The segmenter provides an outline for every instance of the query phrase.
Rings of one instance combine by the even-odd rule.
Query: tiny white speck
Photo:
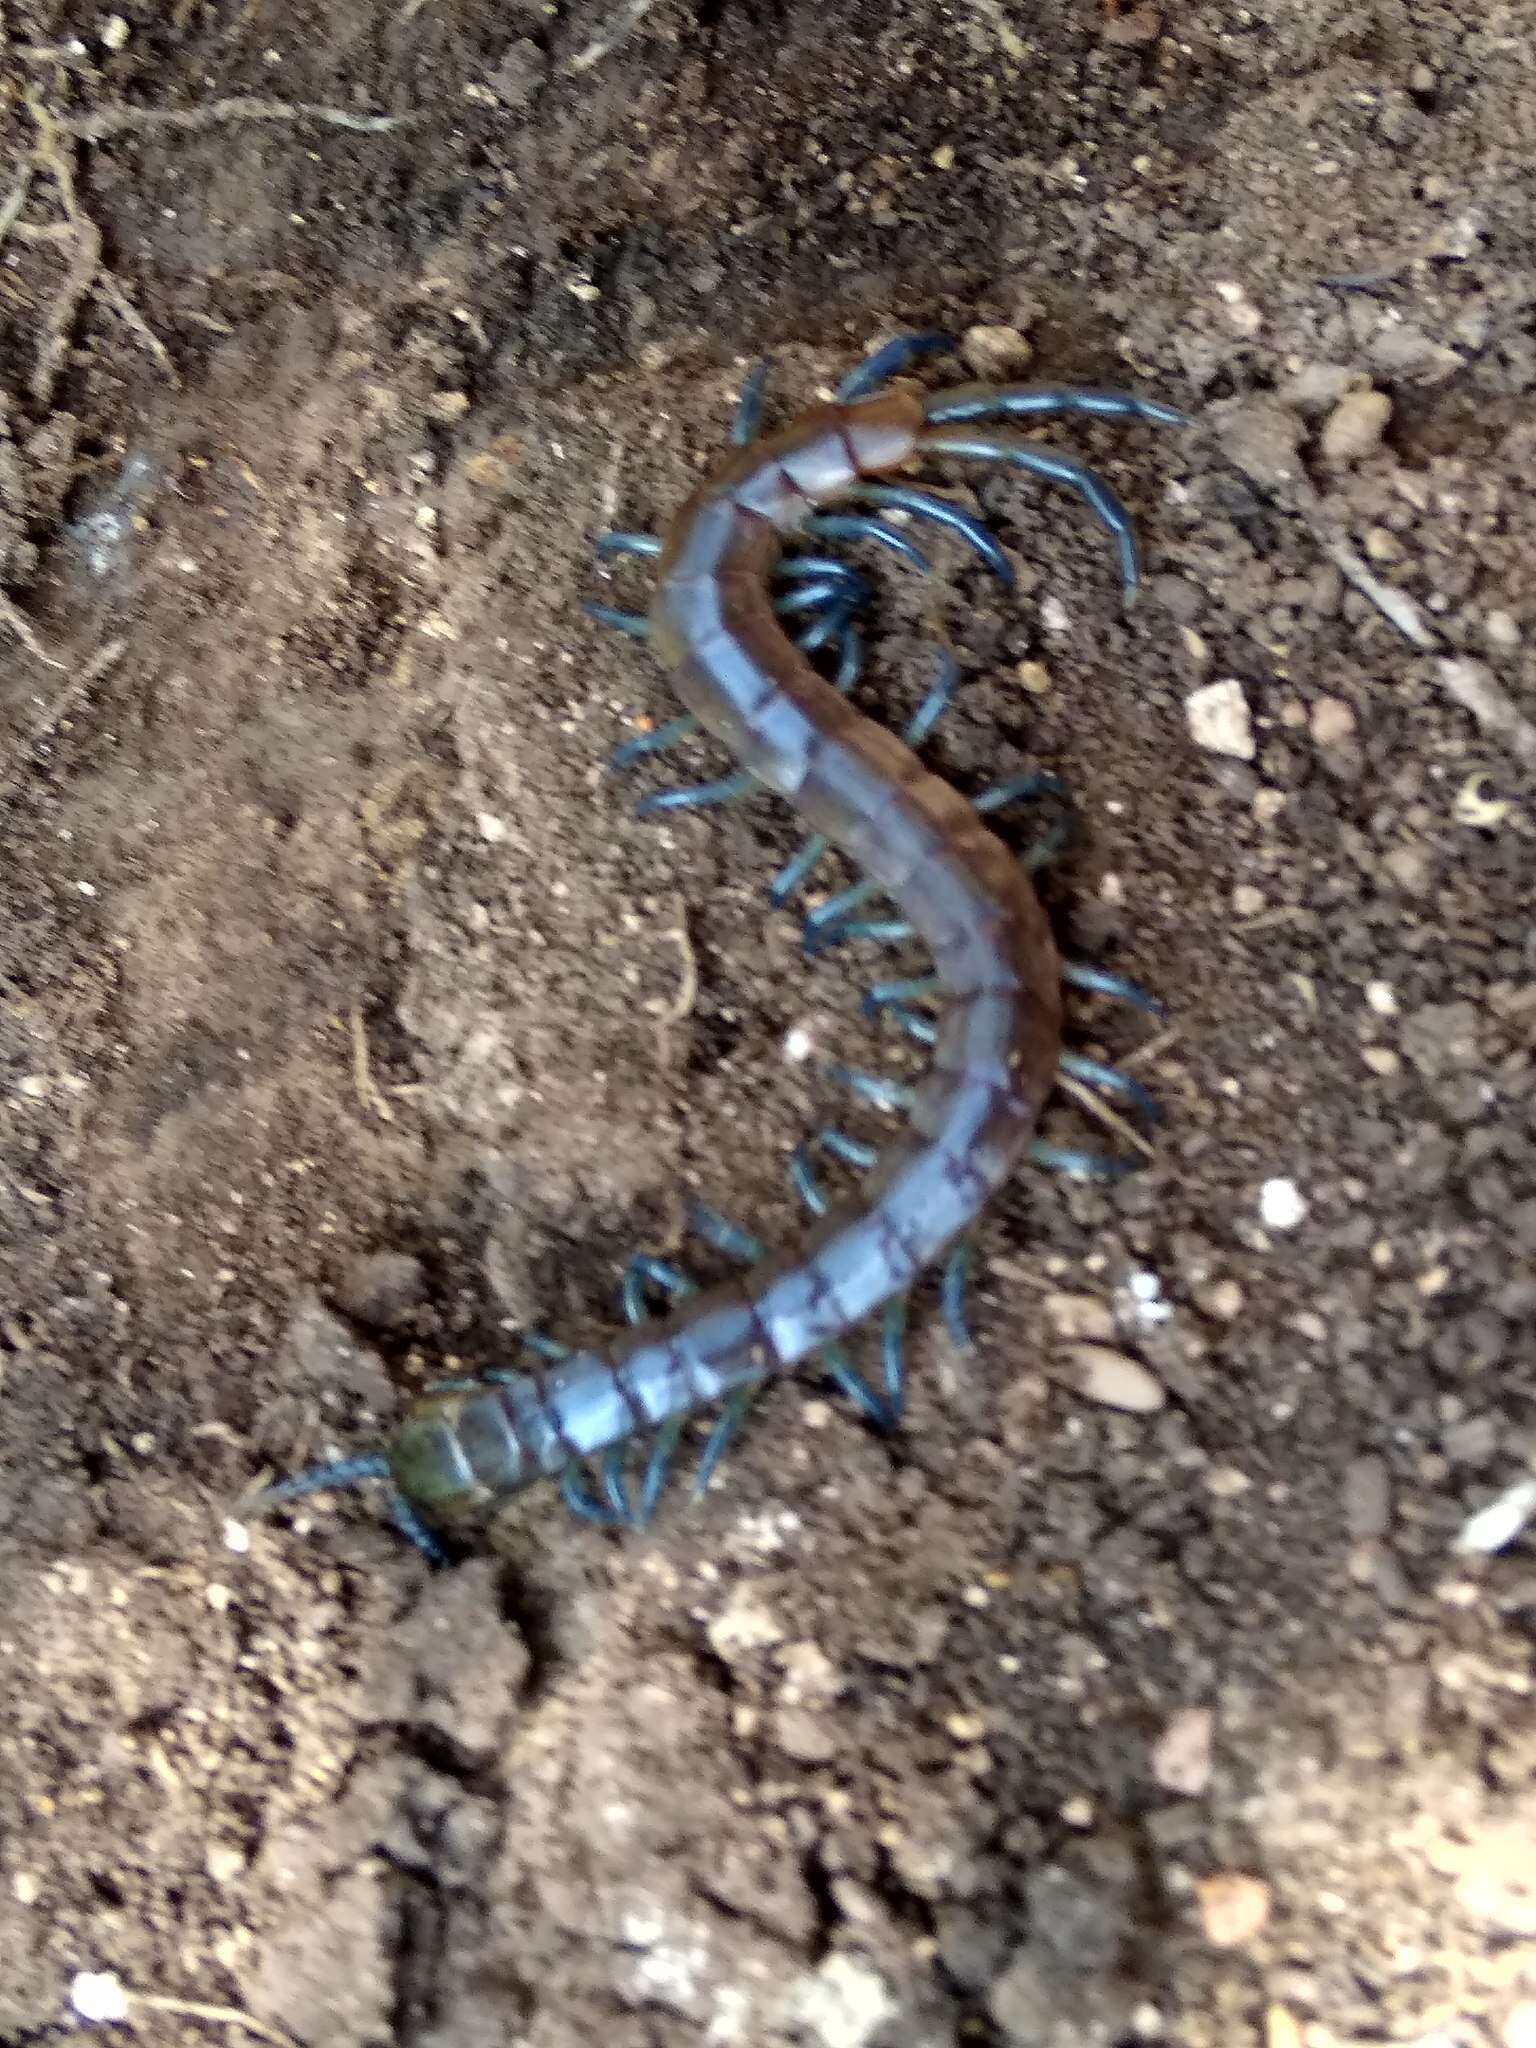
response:
[[[237,1554],[247,1554],[251,1547],[251,1538],[249,1528],[240,1521],[230,1518],[223,1521],[222,1534],[225,1547],[230,1551]]]
[[[805,1025],[798,1025],[791,1028],[785,1037],[783,1051],[785,1059],[793,1063],[802,1063],[810,1057],[814,1049],[812,1033]]]
[[[488,842],[494,844],[503,841],[507,834],[507,826],[501,818],[489,812],[478,812],[476,818],[476,823],[482,837]]]
[[[111,1973],[82,1972],[76,1975],[71,1984],[70,2003],[79,2016],[88,2021],[104,2023],[120,2023],[127,2019],[129,2010],[128,1997],[117,1977]]]
[[[81,880],[75,883],[76,891],[84,896],[89,897],[95,897],[98,893],[95,885],[87,881]]]
[[[1275,1178],[1264,1182],[1259,1195],[1259,1211],[1262,1222],[1270,1229],[1289,1230],[1295,1228],[1307,1214],[1308,1205],[1292,1181],[1285,1178]]]
[[[1041,624],[1046,632],[1056,635],[1066,634],[1071,628],[1071,621],[1065,605],[1056,596],[1047,596],[1042,602],[1040,610]]]

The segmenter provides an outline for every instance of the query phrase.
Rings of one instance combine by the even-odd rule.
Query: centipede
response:
[[[808,835],[768,890],[773,906],[789,907],[834,848],[858,876],[803,913],[808,952],[856,941],[920,950],[927,958],[867,989],[864,1012],[891,1021],[924,1052],[926,1069],[914,1081],[833,1063],[831,1077],[903,1126],[885,1150],[831,1122],[793,1149],[789,1177],[811,1220],[798,1241],[774,1251],[729,1217],[694,1203],[694,1230],[740,1270],[703,1288],[674,1260],[637,1252],[623,1272],[624,1326],[606,1343],[571,1349],[530,1330],[515,1362],[426,1387],[377,1450],[315,1466],[263,1490],[262,1510],[320,1492],[383,1481],[395,1524],[437,1564],[532,1483],[552,1481],[578,1517],[632,1529],[652,1520],[687,1432],[703,1432],[693,1487],[704,1492],[763,1388],[813,1361],[878,1430],[898,1429],[905,1401],[908,1302],[916,1283],[936,1271],[944,1316],[957,1343],[969,1343],[963,1296],[973,1229],[986,1206],[1025,1163],[1084,1179],[1115,1179],[1139,1160],[1048,1142],[1039,1131],[1045,1107],[1059,1087],[1107,1105],[1106,1121],[1144,1133],[1158,1120],[1157,1100],[1131,1073],[1066,1046],[1067,991],[1116,1000],[1158,1017],[1162,1004],[1118,971],[1061,955],[1033,878],[1064,844],[1072,803],[1061,778],[1034,771],[968,799],[926,766],[918,750],[953,698],[960,664],[945,645],[922,703],[899,737],[851,701],[865,664],[861,622],[875,589],[850,547],[925,574],[933,564],[913,535],[931,527],[964,543],[1008,589],[1016,582],[1011,558],[988,524],[957,497],[912,481],[925,460],[1001,465],[1074,491],[1111,539],[1127,601],[1141,578],[1134,523],[1115,491],[1086,464],[1017,430],[1014,422],[1060,414],[1173,428],[1187,422],[1174,406],[1118,390],[1039,383],[924,384],[927,362],[956,346],[946,334],[900,334],[859,363],[826,401],[765,432],[766,362],[748,377],[726,452],[658,534],[615,531],[597,540],[599,558],[651,560],[656,581],[646,610],[587,604],[591,617],[645,643],[666,670],[678,715],[619,746],[612,765],[625,770],[699,734],[725,746],[736,762],[730,776],[645,796],[640,815],[705,808],[764,791],[792,805]],[[1021,856],[995,832],[992,817],[1010,805],[1047,805],[1051,821]],[[849,1340],[867,1325],[877,1334],[877,1367],[856,1364]],[[827,1191],[830,1169],[858,1179],[838,1200]]]

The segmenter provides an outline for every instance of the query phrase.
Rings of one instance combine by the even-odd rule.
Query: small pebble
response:
[[[1521,643],[1520,628],[1511,614],[1500,608],[1488,612],[1484,621],[1484,635],[1490,648],[1499,653],[1511,653],[1517,650]]]
[[[1390,984],[1381,980],[1372,980],[1366,984],[1365,995],[1368,1006],[1379,1017],[1392,1017],[1398,1013],[1398,1004],[1395,992]]]
[[[382,1251],[350,1261],[337,1285],[334,1298],[338,1309],[373,1329],[390,1330],[424,1299],[427,1288],[426,1272],[421,1260],[408,1253]]]
[[[1376,1455],[1365,1455],[1352,1461],[1344,1476],[1343,1501],[1346,1524],[1352,1539],[1363,1542],[1377,1539],[1385,1534],[1390,1524],[1391,1514],[1389,1473],[1384,1460]]]
[[[1001,381],[1026,369],[1031,361],[1034,351],[1028,339],[1016,328],[1004,325],[977,324],[964,331],[960,349],[962,360],[975,376],[984,380]]]
[[[1241,1871],[1220,1871],[1201,1880],[1196,1888],[1204,1937],[1216,1948],[1234,1948],[1246,1944],[1261,1932],[1269,1917],[1272,1897],[1270,1888],[1262,1879]]]
[[[1052,679],[1046,666],[1037,660],[1025,660],[1017,663],[1016,674],[1022,687],[1031,694],[1042,696],[1049,693],[1052,687]]]
[[[1377,1045],[1368,1045],[1362,1048],[1361,1056],[1368,1069],[1382,1078],[1390,1078],[1401,1072],[1402,1063],[1400,1055],[1391,1048]]]
[[[1264,2017],[1264,2048],[1303,2048],[1304,2037],[1301,2025],[1285,2006],[1272,2004],[1267,2007]]]
[[[1321,449],[1326,460],[1336,466],[1356,462],[1379,446],[1392,413],[1392,400],[1372,387],[1346,394],[1332,410],[1321,432]]]
[[[468,394],[461,390],[440,390],[431,395],[427,404],[428,415],[438,424],[451,425],[463,419],[470,409],[470,400]]]
[[[1153,1413],[1165,1406],[1167,1395],[1162,1383],[1140,1362],[1105,1345],[1085,1342],[1068,1346],[1063,1355],[1064,1377],[1083,1398],[1129,1413]]]
[[[1232,903],[1234,914],[1240,918],[1251,918],[1260,914],[1264,908],[1265,900],[1262,891],[1250,884],[1240,884],[1233,888]]]
[[[1162,1788],[1184,1797],[1199,1797],[1207,1790],[1213,1770],[1215,1718],[1209,1707],[1185,1706],[1174,1713],[1152,1745],[1150,1759],[1153,1778]]]
[[[1455,1542],[1455,1549],[1464,1554],[1493,1554],[1503,1549],[1519,1535],[1536,1511],[1536,1478],[1526,1478],[1516,1482],[1475,1514],[1465,1523]]]
[[[1232,1278],[1222,1278],[1199,1288],[1195,1297],[1197,1305],[1202,1312],[1216,1321],[1234,1322],[1243,1309],[1245,1298],[1240,1284]]]
[[[109,15],[103,24],[100,34],[100,39],[104,48],[113,53],[121,51],[126,45],[130,37],[130,26],[126,19],[120,14]]]
[[[1536,2001],[1526,2000],[1513,2007],[1505,2019],[1501,2031],[1502,2048],[1536,2048]]]
[[[1312,736],[1316,744],[1325,750],[1339,747],[1354,740],[1357,732],[1357,719],[1352,706],[1345,700],[1335,697],[1323,697],[1312,706],[1310,721]]]
[[[1185,705],[1189,731],[1194,742],[1203,749],[1250,762],[1256,751],[1251,715],[1242,686],[1236,679],[1227,678],[1204,685],[1189,694]]]
[[[120,1981],[114,1973],[81,1972],[75,1976],[70,1986],[70,2004],[81,2019],[102,2024],[122,2024],[129,2016],[129,1999]]]
[[[1052,1291],[1043,1297],[1041,1305],[1045,1316],[1057,1336],[1069,1340],[1111,1343],[1116,1333],[1116,1321],[1110,1305],[1096,1296]]]

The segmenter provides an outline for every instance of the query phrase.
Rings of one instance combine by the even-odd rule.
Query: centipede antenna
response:
[[[658,557],[661,552],[661,541],[657,536],[635,532],[608,532],[599,536],[595,544],[595,551],[600,558],[626,556]]]
[[[834,1062],[827,1069],[829,1076],[849,1088],[876,1107],[895,1113],[909,1111],[916,1099],[916,1090],[910,1085]]]
[[[731,443],[738,447],[746,446],[756,439],[761,427],[766,386],[771,369],[772,358],[765,356],[756,363],[746,377],[737,404],[730,435]]]
[[[900,530],[873,516],[848,513],[818,514],[806,521],[803,531],[821,538],[871,541],[891,551],[919,572],[930,573],[932,561]]]
[[[1191,424],[1187,415],[1164,403],[1106,388],[1042,386],[960,387],[952,392],[936,391],[925,404],[925,417],[933,424],[962,423],[987,418],[1037,417],[1048,413],[1076,413],[1098,418],[1130,419],[1161,426],[1185,426]]]
[[[1062,980],[1069,985],[1085,991],[1102,994],[1129,1004],[1158,1019],[1167,1017],[1166,1005],[1131,979],[1089,962],[1067,961],[1062,966]]]
[[[1112,487],[1082,463],[1003,428],[981,433],[943,432],[926,434],[922,445],[933,453],[961,459],[979,459],[1001,462],[1075,490],[1110,534],[1116,547],[1124,592],[1129,599],[1141,581],[1139,552],[1130,515]]]
[[[390,1462],[383,1454],[369,1454],[318,1466],[262,1489],[254,1498],[252,1505],[261,1508],[278,1505],[318,1493],[349,1489],[369,1481],[391,1478]]]
[[[643,818],[670,811],[708,808],[723,805],[762,787],[755,776],[748,771],[743,771],[715,783],[652,793],[641,799],[635,807],[634,816]]]
[[[970,1275],[973,1253],[971,1241],[965,1237],[950,1252],[943,1269],[940,1287],[941,1312],[951,1339],[959,1350],[966,1351],[974,1348],[965,1313],[965,1298]]]
[[[900,509],[952,531],[965,540],[982,558],[1008,590],[1014,589],[1016,580],[1012,566],[999,543],[984,523],[949,500],[936,493],[903,485],[863,481],[849,488],[851,496],[887,509]]]
[[[1131,1106],[1147,1124],[1155,1125],[1161,1122],[1163,1113],[1160,1103],[1140,1081],[1116,1067],[1086,1056],[1070,1052],[1061,1052],[1057,1063],[1062,1072],[1116,1096]]]
[[[938,331],[925,331],[895,337],[881,346],[846,375],[837,388],[836,396],[839,402],[848,402],[869,396],[889,379],[913,362],[929,355],[953,352],[957,345],[953,337]]]
[[[611,772],[621,771],[699,731],[699,722],[693,714],[685,713],[648,732],[643,733],[621,744],[611,755],[608,764]]]
[[[586,601],[583,608],[587,615],[598,623],[606,625],[634,638],[647,639],[650,634],[649,621],[644,614],[614,607],[595,601]]]

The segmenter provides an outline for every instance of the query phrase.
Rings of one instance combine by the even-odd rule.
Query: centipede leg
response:
[[[984,523],[939,494],[909,486],[865,481],[851,487],[849,495],[884,509],[902,510],[952,531],[967,542],[1008,589],[1015,588],[1015,573],[1002,547]]]
[[[1136,1007],[1157,1018],[1166,1017],[1166,1006],[1133,980],[1088,962],[1068,961],[1062,966],[1062,979],[1069,985],[1089,992],[1102,994]]]
[[[611,771],[621,771],[699,731],[699,722],[693,714],[685,713],[650,731],[624,742],[610,757],[609,766]]]
[[[907,1318],[907,1295],[900,1295],[888,1302],[882,1312],[880,1345],[886,1404],[893,1418],[898,1422],[904,1410],[906,1385],[905,1341]]]
[[[930,559],[899,529],[871,515],[838,513],[817,515],[807,520],[802,530],[819,538],[872,541],[893,553],[919,572],[928,573],[932,567]]]
[[[1030,1156],[1034,1164],[1067,1177],[1084,1181],[1107,1184],[1117,1182],[1136,1170],[1136,1162],[1122,1158],[1059,1145],[1038,1138],[1030,1147]]]
[[[1123,587],[1128,600],[1140,582],[1139,552],[1130,515],[1116,493],[1099,475],[1077,460],[1003,429],[975,433],[943,429],[924,434],[923,446],[939,455],[1001,462],[1048,480],[1064,484],[1078,493],[1110,535],[1116,547]]]
[[[756,439],[761,427],[766,384],[771,370],[771,357],[763,357],[748,374],[739,396],[730,434],[731,443],[738,447],[746,446]]]
[[[650,622],[644,614],[614,607],[597,601],[587,601],[582,608],[590,618],[634,638],[647,639],[650,633]]]
[[[395,1527],[435,1567],[441,1567],[449,1563],[449,1553],[438,1540],[435,1534],[406,1498],[397,1491],[392,1491],[389,1503],[390,1517]]]
[[[915,361],[932,354],[953,352],[956,346],[954,338],[939,331],[926,331],[896,337],[882,345],[847,374],[837,388],[837,400],[843,403],[869,396],[888,380]]]
[[[956,424],[989,418],[1037,417],[1049,413],[1076,413],[1098,418],[1129,419],[1156,425],[1181,426],[1190,424],[1188,416],[1165,403],[1114,390],[1089,387],[1040,385],[985,387],[934,394],[925,405],[925,415],[932,424]]]
[[[916,1098],[916,1090],[910,1085],[835,1062],[828,1066],[829,1075],[876,1107],[893,1113],[910,1111]]]
[[[973,1256],[972,1242],[967,1238],[958,1242],[950,1252],[943,1268],[940,1285],[941,1312],[951,1339],[959,1350],[968,1351],[974,1347],[965,1314],[965,1298]]]
[[[1159,1102],[1142,1083],[1122,1070],[1104,1062],[1071,1052],[1062,1052],[1059,1057],[1058,1065],[1061,1072],[1119,1098],[1135,1111],[1145,1126],[1154,1126],[1161,1122],[1163,1113]]]
[[[718,1468],[739,1431],[761,1389],[759,1383],[740,1388],[728,1398],[707,1439],[698,1461],[694,1479],[694,1496],[701,1496],[707,1491]]]
[[[600,535],[595,544],[595,551],[600,558],[619,556],[638,556],[653,558],[661,554],[661,541],[657,536],[629,531],[611,531]]]

